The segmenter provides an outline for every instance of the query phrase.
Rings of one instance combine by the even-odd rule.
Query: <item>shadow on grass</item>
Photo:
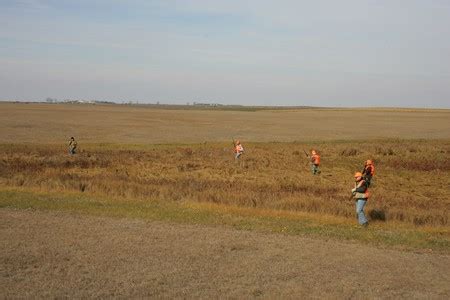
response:
[[[372,220],[381,221],[386,221],[386,214],[384,210],[382,209],[373,209],[369,211],[369,215]]]

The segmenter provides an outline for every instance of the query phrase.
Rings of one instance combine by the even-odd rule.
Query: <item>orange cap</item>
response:
[[[356,172],[354,176],[355,178],[362,177],[362,173],[360,172]]]

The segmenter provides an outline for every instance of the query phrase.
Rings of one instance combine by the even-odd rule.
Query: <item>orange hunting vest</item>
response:
[[[365,167],[367,168],[366,169],[370,168],[370,175],[373,176],[375,171],[375,169],[374,165],[369,165]]]
[[[313,164],[318,165],[320,164],[320,156],[317,154],[313,155],[312,155],[311,159]]]
[[[364,193],[359,193],[357,192],[354,197],[357,199],[364,199],[368,200],[368,199],[370,196],[370,194],[368,189],[368,187]],[[362,186],[366,182],[363,180],[358,181],[360,182],[355,183],[355,188],[358,188]]]

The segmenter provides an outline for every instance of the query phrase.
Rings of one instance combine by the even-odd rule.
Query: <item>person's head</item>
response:
[[[362,180],[362,173],[360,172],[356,172],[354,175],[355,181],[358,182],[361,180]]]
[[[318,154],[317,153],[315,150],[311,150],[311,154],[314,155]]]
[[[74,137],[69,138],[72,140],[74,140]]]
[[[370,159],[366,161],[366,165],[372,165],[373,164],[372,159],[371,161]]]
[[[239,145],[240,143],[239,139],[238,141],[237,139],[236,144]]]

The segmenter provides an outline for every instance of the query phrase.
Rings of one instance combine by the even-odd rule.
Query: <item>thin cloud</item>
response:
[[[450,96],[450,59],[445,55],[450,49],[450,5],[444,1],[366,1],[352,0],[343,2],[329,1],[192,1],[100,0],[54,1],[0,1],[0,77],[9,80],[0,90],[0,98],[18,93],[33,99],[40,98],[44,90],[50,90],[55,81],[72,82],[90,87],[82,92],[104,97],[127,92],[145,99],[158,97],[160,101],[191,99],[202,98],[219,99],[224,102],[263,103],[293,105],[307,101],[320,101],[324,106],[342,103],[375,106],[380,103],[399,106],[417,103],[429,104],[426,94],[432,92],[435,105],[447,107]],[[29,82],[39,82],[26,89],[16,89],[23,73]],[[72,97],[77,90],[69,89]]]

